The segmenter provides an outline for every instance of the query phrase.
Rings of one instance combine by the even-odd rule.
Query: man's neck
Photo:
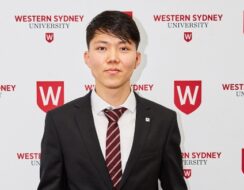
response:
[[[130,93],[130,86],[126,86],[126,87],[115,89],[111,89],[105,88],[107,89],[101,89],[98,87],[96,87],[96,93],[105,101],[111,105],[115,107],[120,105],[124,103],[128,97]]]

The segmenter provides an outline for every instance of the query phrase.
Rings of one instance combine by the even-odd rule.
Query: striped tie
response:
[[[122,114],[127,110],[124,107],[112,110],[105,109],[104,112],[105,116],[107,117],[109,122],[108,124],[106,142],[106,159],[105,157],[107,167],[113,184],[113,188],[117,190],[122,177],[121,157],[120,146],[120,131],[117,123]]]

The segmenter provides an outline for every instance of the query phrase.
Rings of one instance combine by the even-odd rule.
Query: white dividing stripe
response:
[[[116,119],[117,120],[118,120],[120,116],[113,110],[110,111],[115,115]]]
[[[118,182],[114,183],[114,187],[116,187],[119,182],[121,181],[121,177],[116,181]]]
[[[120,159],[113,167],[113,168],[109,170],[110,175],[111,174],[113,170],[117,167],[117,165],[121,163]]]
[[[106,149],[108,149],[114,141],[118,138],[119,138],[119,134],[115,137],[114,138],[107,146]],[[117,145],[116,144],[116,146],[117,146]],[[111,151],[112,151],[112,150],[111,149]]]
[[[110,125],[108,127],[107,132],[112,126],[116,125],[116,122],[114,122],[110,123]]]
[[[104,112],[106,116],[114,122],[116,121],[113,117],[108,114],[109,113]]]
[[[107,165],[108,168],[109,166],[120,153],[120,151],[112,158],[114,159],[111,159],[109,163]]]
[[[106,154],[106,158],[108,158],[111,154],[120,144],[119,142],[108,154],[107,156]]]
[[[115,177],[116,177],[119,172],[121,172],[122,169],[120,168],[117,172],[112,178],[112,182]]]

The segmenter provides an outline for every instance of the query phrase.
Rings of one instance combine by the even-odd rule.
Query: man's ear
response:
[[[90,61],[89,52],[87,51],[85,51],[83,57],[85,62],[88,67],[90,67]]]
[[[136,60],[135,69],[138,67],[141,62],[141,53],[140,52],[136,52]]]

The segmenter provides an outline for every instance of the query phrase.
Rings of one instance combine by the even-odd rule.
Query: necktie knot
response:
[[[104,109],[104,113],[106,117],[107,117],[110,122],[118,122],[119,119],[122,115],[127,109],[128,108],[120,107],[122,108],[112,109],[114,110]]]

